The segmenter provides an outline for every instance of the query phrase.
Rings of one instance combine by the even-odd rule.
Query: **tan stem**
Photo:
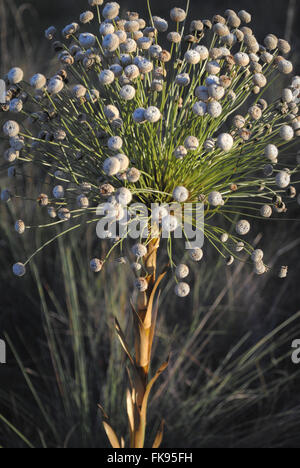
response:
[[[148,246],[148,250],[144,259],[144,263],[147,274],[148,290],[143,293],[139,293],[136,310],[135,342],[136,358],[136,365],[142,382],[142,386],[139,385],[139,391],[136,392],[136,406],[134,430],[132,436],[132,448],[142,448],[144,443],[146,424],[146,412],[141,413],[142,404],[144,400],[147,388],[153,340],[155,333],[153,329],[154,324],[152,314],[153,310],[153,300],[152,293],[156,282],[157,260],[157,254],[160,242],[160,239],[152,239]]]

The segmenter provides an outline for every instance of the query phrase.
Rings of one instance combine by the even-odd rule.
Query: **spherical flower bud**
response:
[[[187,297],[190,293],[190,287],[187,283],[181,282],[177,284],[175,288],[175,293],[178,297],[183,298]]]
[[[178,221],[176,217],[172,215],[168,215],[164,217],[163,216],[162,223],[163,229],[168,233],[174,232],[177,228],[178,226]]]
[[[59,219],[63,221],[67,221],[70,220],[71,216],[71,215],[70,211],[66,208],[60,208],[58,211],[58,215]]]
[[[253,120],[259,120],[262,116],[262,111],[260,107],[258,106],[253,106],[249,108],[248,112],[250,116]]]
[[[112,136],[114,137],[110,137],[108,141],[108,146],[110,150],[114,151],[118,151],[122,148],[123,144],[123,141],[121,137],[117,136]]]
[[[254,273],[258,275],[263,275],[267,271],[266,267],[262,261],[260,262],[256,262],[254,265]]]
[[[278,44],[278,48],[280,52],[284,54],[288,54],[291,50],[291,46],[290,45],[286,40],[280,39],[279,38]]]
[[[281,279],[285,279],[287,277],[288,273],[288,266],[282,266],[280,269],[278,276]]]
[[[235,249],[237,253],[239,253],[243,251],[245,247],[245,244],[242,242],[238,242],[236,245]]]
[[[87,90],[84,86],[79,84],[79,85],[74,86],[72,90],[72,93],[75,98],[83,98],[85,95],[87,91]]]
[[[159,121],[161,118],[161,114],[160,110],[156,107],[154,106],[149,106],[145,111],[144,116],[145,120],[146,120],[151,123],[155,123]]]
[[[224,134],[219,135],[217,141],[218,147],[224,151],[226,152],[231,150],[233,146],[234,142],[234,141],[231,135],[227,133],[222,133]]]
[[[267,49],[269,49],[271,51],[276,49],[278,45],[278,39],[275,35],[271,34],[270,34],[265,38],[264,43]]]
[[[286,88],[282,90],[282,100],[287,103],[289,103],[293,102],[295,98],[291,89],[287,88]]]
[[[294,136],[294,132],[293,128],[287,125],[285,125],[281,127],[280,132],[280,136],[284,141],[288,141],[292,140]]]
[[[48,205],[49,203],[49,199],[47,195],[42,193],[43,194],[40,194],[37,200],[38,204],[42,207],[44,207]]]
[[[187,86],[190,84],[190,76],[186,73],[180,73],[182,74],[178,74],[175,79],[175,83],[180,86],[186,87]]]
[[[195,248],[190,250],[190,257],[193,261],[198,262],[200,262],[203,258],[203,253],[202,249],[198,248]]]
[[[6,136],[13,137],[17,136],[19,134],[20,130],[19,124],[17,122],[10,120],[3,125],[3,131]]]
[[[113,105],[108,105],[104,107],[104,113],[106,117],[109,121],[112,121],[119,118],[120,117],[119,110]]]
[[[226,36],[230,34],[230,32],[228,28],[225,24],[221,23],[216,23],[213,28],[214,33],[221,37]]]
[[[246,121],[244,117],[239,115],[236,115],[233,120],[233,124],[235,128],[240,129],[244,128]]]
[[[135,287],[139,292],[143,292],[147,291],[148,287],[148,283],[146,279],[146,278],[141,277],[137,279],[136,278],[134,285],[135,283]]]
[[[54,26],[50,26],[49,28],[45,30],[45,35],[46,39],[51,40],[53,39],[57,32],[57,30]]]
[[[269,144],[265,149],[264,155],[271,161],[276,161],[279,154],[278,148],[274,145],[273,144]]]
[[[79,36],[79,42],[81,46],[87,49],[92,47],[94,46],[96,42],[96,38],[93,34],[89,33],[81,33]]]
[[[133,120],[137,123],[144,123],[146,121],[145,114],[145,109],[143,108],[138,108],[134,111],[133,116]]]
[[[216,75],[220,72],[221,68],[220,64],[216,61],[211,61],[206,64],[206,70],[208,74],[212,75]]]
[[[100,73],[98,76],[100,84],[106,86],[112,84],[115,79],[115,77],[114,73],[110,70],[107,69],[100,72]]]
[[[207,60],[209,56],[209,52],[207,48],[205,46],[199,45],[198,44],[194,50],[198,52],[200,56],[200,60],[202,61]]]
[[[215,101],[213,101],[208,103],[207,110],[208,114],[213,118],[217,118],[222,114],[223,108],[222,110],[222,106],[219,102]]]
[[[240,10],[242,11],[239,11],[238,15],[242,22],[246,23],[246,24],[250,23],[252,19],[251,14],[244,10]]]
[[[114,19],[119,15],[120,6],[118,3],[114,2],[110,2],[106,4],[102,12],[104,18],[109,20]]]
[[[142,267],[140,263],[135,262],[131,264],[131,267],[134,272],[137,273],[140,271],[141,271]]]
[[[64,190],[63,186],[59,185],[58,185],[54,187],[53,192],[53,196],[58,199],[60,199],[64,198]]]
[[[7,77],[9,81],[11,84],[15,84],[20,83],[23,79],[24,74],[21,68],[15,67],[8,72]]]
[[[135,244],[132,248],[132,251],[134,255],[138,258],[140,258],[144,257],[147,253],[147,247],[145,245],[138,243],[139,244]]]
[[[121,168],[121,164],[118,158],[116,157],[110,157],[106,159],[103,164],[103,171],[109,176],[113,176],[120,172]]]
[[[49,94],[57,94],[62,90],[64,86],[64,82],[60,79],[54,77],[50,79],[47,86],[47,90]]]
[[[183,203],[187,201],[189,197],[189,193],[187,189],[185,187],[181,186],[178,186],[174,189],[173,194],[173,199],[178,202],[181,203]]]
[[[166,32],[168,29],[168,23],[165,19],[155,16],[153,18],[154,23],[154,27],[160,32]]]
[[[101,271],[103,266],[103,263],[100,259],[96,258],[95,258],[90,261],[90,268],[92,272],[97,273]]]
[[[195,50],[190,50],[186,52],[184,57],[187,63],[193,65],[198,64],[200,61],[200,53]]]
[[[21,99],[15,98],[16,99],[12,99],[9,104],[9,108],[10,112],[14,112],[17,113],[22,111],[23,107],[23,101]]]
[[[184,264],[181,264],[177,266],[176,271],[176,275],[177,279],[181,280],[185,278],[189,275],[189,268],[188,266]]]
[[[261,262],[263,260],[264,254],[262,250],[260,249],[256,249],[258,250],[254,250],[251,256],[252,261],[255,263]]]
[[[47,83],[46,77],[42,74],[38,73],[38,74],[33,75],[30,80],[30,84],[34,89],[38,90],[44,88],[46,85],[46,81]]]
[[[276,185],[280,188],[287,188],[290,184],[290,175],[285,171],[281,171],[277,173],[276,178]]]
[[[251,229],[250,223],[246,220],[240,220],[236,225],[236,227],[235,228],[238,235],[243,235],[241,236],[247,235],[250,231],[250,227]]]
[[[116,193],[116,198],[117,202],[121,204],[122,206],[126,206],[129,205],[132,200],[132,194],[129,189],[123,187],[119,189],[118,189]]]
[[[260,210],[260,213],[262,217],[266,218],[270,218],[272,215],[272,207],[268,205],[263,205]]]
[[[253,83],[261,88],[265,87],[267,83],[267,79],[266,78],[263,74],[259,73],[256,73],[253,77]]]
[[[85,196],[87,195],[82,194],[77,197],[77,203],[79,207],[85,209],[89,207],[89,199]]]
[[[176,159],[182,159],[188,154],[187,150],[184,146],[180,146],[176,148],[174,152],[174,157],[175,155]]]
[[[141,175],[140,171],[136,168],[130,168],[127,172],[127,179],[129,183],[136,183],[140,179]]]
[[[120,44],[120,48],[123,53],[127,54],[131,54],[135,52],[137,48],[137,44],[135,40],[131,38],[128,38],[126,41]]]
[[[89,11],[84,11],[80,16],[80,22],[84,24],[86,24],[90,22],[94,19],[94,15],[93,12]]]
[[[208,86],[208,90],[210,97],[218,101],[219,100],[220,100],[223,98],[225,93],[225,89],[221,86],[217,84],[212,84]]]
[[[198,116],[204,116],[207,112],[207,107],[206,103],[202,102],[203,101],[199,101],[194,104],[192,109],[194,114]]]
[[[234,58],[236,65],[240,66],[245,67],[250,64],[250,59],[248,54],[242,52],[238,52],[238,53],[234,55]]]
[[[14,148],[10,148],[5,151],[4,156],[5,161],[11,163],[15,162],[16,158],[17,160],[19,156],[19,152],[13,149]]]
[[[19,234],[23,234],[25,231],[25,224],[23,220],[18,220],[17,222],[16,220],[15,227],[15,231]]]
[[[104,22],[100,24],[99,30],[100,34],[104,36],[115,33],[115,28],[113,24]],[[127,39],[127,35],[125,33],[125,40]]]
[[[108,34],[104,36],[104,38],[102,42],[102,45],[104,49],[110,52],[113,52],[117,50],[120,44],[119,36],[113,33],[112,34]]]
[[[125,100],[128,101],[129,101],[135,98],[136,91],[134,87],[130,85],[126,85],[122,87],[120,91],[120,97]]]
[[[19,262],[13,265],[13,272],[15,276],[21,277],[25,275],[26,273],[26,268],[24,264]]]
[[[188,136],[190,137],[187,137],[184,143],[185,148],[189,151],[196,151],[199,146],[199,141],[196,137],[192,136]]]
[[[280,60],[278,64],[278,69],[281,73],[285,74],[289,74],[292,73],[293,69],[293,65],[290,61],[283,59],[284,60]]]
[[[222,197],[222,194],[216,191],[212,191],[208,196],[208,203],[214,207],[216,207],[224,205],[224,201]]]
[[[230,236],[226,233],[224,233],[222,234],[220,239],[222,243],[226,243],[228,241],[229,237]]]
[[[261,55],[261,58],[262,62],[263,62],[267,64],[271,64],[273,62],[274,58],[274,57],[271,53],[265,52],[264,51]]]
[[[173,8],[170,13],[170,17],[173,21],[177,23],[182,22],[186,19],[186,13],[183,9],[179,8]]]
[[[204,102],[208,101],[209,97],[208,88],[205,86],[200,86],[195,89],[195,94],[197,98]]]

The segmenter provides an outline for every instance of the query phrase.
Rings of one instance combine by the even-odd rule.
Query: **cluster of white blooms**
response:
[[[251,207],[259,218],[270,218],[275,213],[285,213],[292,198],[300,201],[295,187],[291,184],[300,165],[299,154],[295,167],[289,167],[280,160],[286,149],[292,151],[300,134],[299,100],[300,92],[300,77],[294,77],[269,104],[262,96],[272,77],[291,74],[294,66],[288,59],[291,49],[287,42],[270,33],[260,44],[250,27],[251,15],[245,11],[226,10],[223,16],[218,14],[211,19],[196,19],[187,24],[187,12],[179,8],[172,8],[169,20],[154,15],[148,22],[135,12],[128,12],[121,18],[119,3],[100,0],[88,0],[88,9],[80,14],[60,31],[51,25],[45,32],[59,63],[56,73],[50,76],[39,73],[26,77],[19,67],[12,68],[4,78],[7,84],[6,99],[0,110],[10,114],[3,126],[3,132],[9,143],[3,154],[9,180],[16,177],[19,167],[26,164],[44,166],[54,183],[48,192],[36,199],[55,225],[81,218],[94,223],[98,205],[103,204],[105,213],[121,223],[131,223],[135,215],[129,211],[133,203],[140,202],[149,208],[154,203],[160,204],[160,208],[152,210],[152,217],[156,223],[155,235],[159,237],[163,230],[171,235],[182,222],[165,208],[164,204],[204,203],[206,217],[204,233],[206,240],[214,246],[219,242],[226,264],[231,265],[241,251],[252,255],[253,249],[245,240],[251,229],[247,216]],[[180,264],[176,269],[176,294],[184,298],[189,292],[189,286],[181,281],[188,276],[188,266]],[[133,246],[133,269],[137,274],[141,269],[140,262],[147,253],[147,240]],[[217,221],[223,217],[226,223],[235,224],[235,235],[223,231]],[[16,193],[9,187],[2,190],[1,199],[6,202],[13,200]],[[99,273],[107,258],[91,260],[91,270]],[[190,258],[198,263],[204,255],[200,248],[190,251]],[[259,254],[255,250],[255,269],[260,274],[264,272]],[[17,263],[13,271],[20,276],[24,275],[26,264]],[[122,240],[108,231],[107,236],[116,248]],[[15,223],[16,232],[25,233],[25,223],[20,220]],[[145,279],[141,277],[136,282],[137,289],[145,292]],[[92,33],[88,31],[89,24],[96,21],[100,23]],[[239,114],[245,105],[247,110],[245,115]],[[236,211],[241,219],[236,222]]]

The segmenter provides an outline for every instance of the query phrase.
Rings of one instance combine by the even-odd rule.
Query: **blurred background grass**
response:
[[[271,273],[261,278],[253,276],[247,265],[241,264],[225,270],[223,262],[208,248],[203,263],[193,266],[193,285],[191,298],[181,302],[173,297],[171,279],[164,283],[158,337],[155,344],[155,365],[159,365],[172,349],[170,368],[164,377],[163,386],[155,388],[150,409],[150,427],[155,426],[158,416],[166,419],[165,447],[298,447],[300,440],[299,368],[291,363],[291,342],[300,337],[299,246],[299,222],[273,221],[264,224],[254,223],[257,244],[265,251],[267,260],[276,270],[282,265],[290,265],[288,277],[284,282]],[[106,447],[107,443],[96,404],[103,404],[119,434],[127,433],[123,397],[126,381],[125,360],[114,332],[113,317],[117,317],[129,334],[132,326],[127,308],[131,286],[128,266],[111,263],[102,275],[95,277],[88,270],[89,259],[96,254],[100,256],[103,246],[95,244],[93,230],[79,232],[50,247],[37,257],[28,277],[18,280],[11,275],[11,264],[23,258],[40,244],[43,234],[30,231],[21,238],[13,232],[13,225],[23,207],[1,204],[0,209],[0,279],[1,297],[0,336],[8,342],[8,364],[0,367],[0,445],[4,447]],[[5,73],[11,66],[20,65],[28,75],[43,70],[49,56],[49,46],[42,38],[44,29],[52,23],[61,27],[77,18],[87,6],[86,0],[22,1],[0,0],[1,72]],[[237,0],[201,2],[191,0],[192,15],[202,18],[223,12],[226,8],[247,9],[254,15],[253,27],[260,39],[271,32],[290,39],[293,45],[293,60],[298,70],[300,34],[296,19],[299,14],[299,1],[258,1]],[[171,3],[152,0],[153,13],[167,17]],[[146,18],[145,2],[121,1],[122,8],[142,11]],[[299,209],[295,208],[286,218],[299,218]],[[1,188],[7,183],[4,173],[1,178]],[[39,216],[29,207],[28,216]],[[176,1],[176,6],[184,6],[186,2]]]

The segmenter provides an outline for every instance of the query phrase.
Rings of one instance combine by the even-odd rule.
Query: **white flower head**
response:
[[[219,148],[226,152],[230,151],[232,149],[234,142],[233,138],[230,134],[226,133],[222,133],[222,134],[218,136],[217,143]]]
[[[224,201],[221,193],[220,193],[216,191],[212,191],[208,196],[208,201],[211,206],[216,207],[224,205]]]
[[[96,38],[93,34],[89,33],[81,33],[79,36],[79,42],[81,46],[87,49],[94,46],[96,42]]]
[[[140,258],[144,257],[147,253],[147,247],[145,245],[138,243],[139,244],[135,244],[132,248],[132,251],[134,255],[138,258]]]
[[[3,130],[4,134],[10,137],[14,137],[18,135],[20,131],[20,128],[18,123],[14,121],[10,120],[3,125]]]
[[[237,234],[244,236],[248,234],[249,233],[251,228],[250,223],[246,220],[240,220],[236,225],[236,230]]]
[[[119,173],[121,169],[121,165],[119,159],[116,157],[110,157],[106,159],[103,164],[103,171],[109,176],[113,176]]]
[[[181,280],[187,278],[189,274],[189,267],[187,265],[183,264],[179,264],[176,269],[176,275],[177,279]]]
[[[90,261],[90,267],[91,271],[95,273],[99,273],[102,269],[103,265],[103,263],[100,259],[96,258],[95,258]]]
[[[26,268],[24,264],[20,262],[19,262],[13,265],[13,272],[15,276],[21,277],[25,275],[26,273]]]
[[[174,200],[180,203],[183,203],[187,201],[189,197],[189,193],[187,189],[185,187],[181,186],[177,186],[174,190],[173,192],[173,196]]]
[[[290,184],[290,179],[291,181],[290,175],[285,171],[281,171],[277,173],[276,178],[276,185],[280,188],[287,188]]]
[[[21,82],[23,80],[24,74],[22,69],[18,67],[14,67],[9,71],[7,75],[8,79],[11,84],[17,84]]]
[[[200,262],[202,259],[204,254],[203,253],[202,249],[198,248],[195,248],[190,250],[190,257],[193,261],[198,262]]]
[[[175,288],[175,293],[178,297],[183,298],[187,297],[190,293],[190,287],[187,283],[181,282],[177,284]]]

